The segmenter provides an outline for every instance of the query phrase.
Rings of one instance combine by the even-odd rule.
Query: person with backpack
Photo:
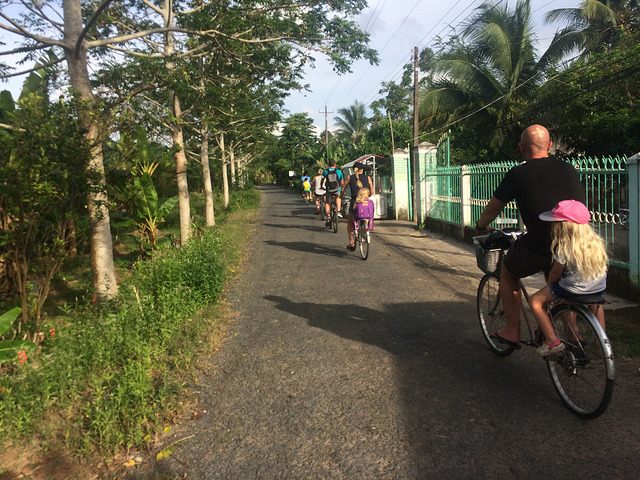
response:
[[[342,200],[340,196],[342,188],[342,184],[344,180],[344,176],[341,170],[337,168],[335,160],[330,160],[327,169],[324,170],[322,175],[325,180],[325,186],[326,192],[325,196],[326,200],[325,206],[325,210],[327,217],[330,217],[330,206],[332,197],[336,196],[336,205],[339,217],[343,218],[341,211],[341,206]],[[330,218],[326,223],[327,227],[331,226]]]

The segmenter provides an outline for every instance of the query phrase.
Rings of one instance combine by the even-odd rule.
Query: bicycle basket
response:
[[[484,244],[489,235],[479,236],[473,238],[475,249],[477,265],[484,273],[488,273],[499,272],[499,268],[503,254],[503,250],[500,248],[485,248]]]

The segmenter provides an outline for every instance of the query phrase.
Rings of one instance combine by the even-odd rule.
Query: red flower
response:
[[[24,364],[25,360],[27,360],[27,354],[25,350],[21,350],[17,352],[17,353],[19,361],[20,364]]]

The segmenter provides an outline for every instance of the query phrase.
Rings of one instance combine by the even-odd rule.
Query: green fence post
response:
[[[629,158],[627,162],[628,169],[629,191],[629,213],[628,217],[629,223],[629,269],[630,280],[636,292],[640,298],[640,235],[639,231],[640,223],[640,169],[638,163],[640,159],[640,152]]]

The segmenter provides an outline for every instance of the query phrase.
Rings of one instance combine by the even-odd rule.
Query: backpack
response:
[[[328,170],[326,180],[327,178],[326,184],[326,188],[328,192],[337,192],[340,188],[339,178],[336,169]]]

